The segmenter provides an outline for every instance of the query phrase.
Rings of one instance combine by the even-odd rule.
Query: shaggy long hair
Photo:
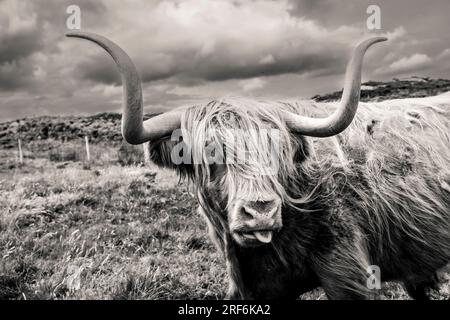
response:
[[[197,159],[193,176],[195,185],[204,187],[214,179],[210,161],[206,155],[207,146],[213,146],[215,150],[222,153],[219,158],[227,173],[226,178],[228,205],[238,198],[237,191],[253,197],[258,200],[261,194],[270,193],[276,193],[281,199],[289,202],[290,198],[285,189],[290,179],[297,171],[294,153],[302,146],[300,141],[291,133],[282,120],[279,108],[274,108],[269,104],[242,99],[229,99],[218,101],[213,101],[205,105],[188,109],[182,118],[183,141],[192,148],[192,158]],[[242,181],[252,181],[243,185]]]
[[[336,199],[341,199],[346,207],[353,211],[366,235],[371,260],[377,262],[390,258],[390,263],[383,269],[386,276],[399,270],[406,274],[431,274],[440,259],[442,265],[450,260],[450,94],[422,99],[403,99],[374,103],[361,103],[356,118],[351,125],[343,134],[331,139],[334,143],[325,140],[315,141],[315,158],[304,166],[305,173],[321,181],[327,191],[327,196],[324,202],[331,207],[336,204]],[[415,264],[407,264],[401,259],[406,257]]]

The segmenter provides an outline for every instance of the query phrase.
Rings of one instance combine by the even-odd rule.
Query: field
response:
[[[55,162],[44,158],[26,159],[25,165],[13,168],[3,167],[0,176],[1,201],[0,230],[0,299],[184,299],[216,299],[222,296],[225,288],[221,259],[205,236],[205,226],[196,213],[195,202],[184,184],[178,185],[176,177],[170,172],[135,166],[123,167],[119,165],[100,166],[94,163],[89,169],[85,162]]]
[[[0,257],[0,299],[221,299],[226,291],[226,277],[223,258],[218,254],[207,236],[206,225],[196,211],[196,203],[187,184],[179,182],[174,173],[150,165],[145,167],[137,163],[126,166],[117,146],[92,145],[92,163],[87,163],[84,157],[83,142],[66,144],[46,140],[30,144],[25,152],[25,160],[23,165],[18,164],[16,150],[0,150]],[[399,285],[389,283],[380,293],[380,299],[408,299]],[[444,283],[439,293],[435,292],[433,297],[437,299],[450,299],[450,275],[441,274]],[[139,148],[129,148],[127,153],[131,163],[141,156]],[[324,293],[319,289],[302,297],[308,299],[325,299]]]

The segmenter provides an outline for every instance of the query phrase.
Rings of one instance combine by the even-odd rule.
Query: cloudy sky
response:
[[[294,99],[337,90],[341,87],[345,65],[351,50],[357,42],[374,34],[387,35],[390,40],[371,49],[365,62],[363,80],[386,80],[396,77],[415,75],[450,78],[450,0],[300,0],[296,1],[242,0],[169,0],[165,1],[131,0],[78,1],[74,0],[0,0],[0,121],[36,115],[83,114],[119,110],[122,91],[118,74],[111,59],[101,49],[86,41],[63,37],[66,31],[67,7],[74,4],[81,8],[81,29],[109,37],[127,51],[137,66],[143,81],[145,108],[162,110],[223,96],[247,96],[265,99]],[[381,9],[381,31],[368,31],[366,7],[376,3]]]

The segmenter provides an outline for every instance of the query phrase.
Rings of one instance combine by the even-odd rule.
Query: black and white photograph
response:
[[[271,303],[304,300],[450,300],[450,0],[128,0],[0,0],[0,300],[180,300],[173,314],[213,319],[215,315],[271,315]],[[221,300],[225,304],[219,310],[189,301]]]

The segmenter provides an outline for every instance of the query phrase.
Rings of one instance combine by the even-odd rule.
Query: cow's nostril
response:
[[[254,213],[256,213],[251,210],[250,210],[244,206],[241,209],[242,216],[248,219],[251,219],[255,217]]]

